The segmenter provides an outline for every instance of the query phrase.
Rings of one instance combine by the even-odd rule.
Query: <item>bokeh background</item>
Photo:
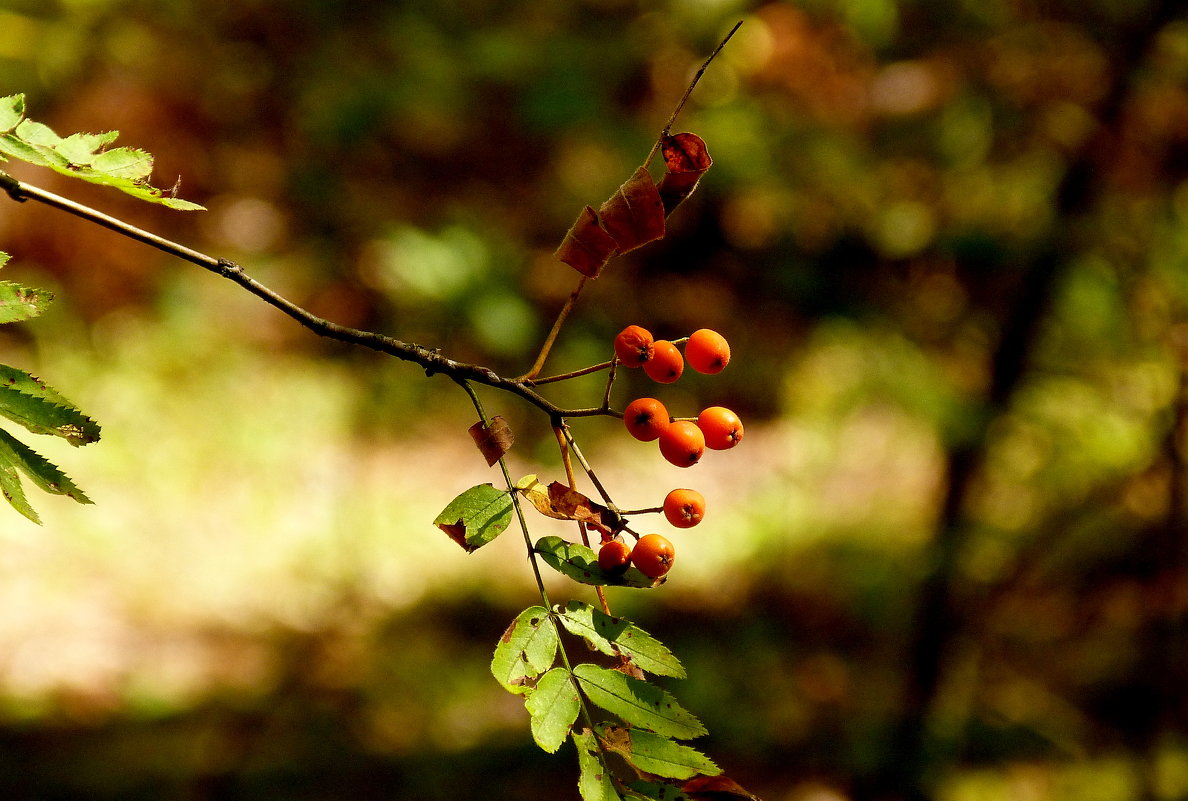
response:
[[[672,647],[690,673],[668,688],[710,728],[700,746],[737,780],[768,801],[935,798],[950,801],[1188,798],[1186,710],[1185,371],[1188,367],[1188,15],[1159,0],[738,0],[658,1],[0,0],[0,94],[26,92],[31,115],[61,132],[110,130],[157,155],[156,182],[210,208],[199,215],[169,212],[13,163],[13,174],[243,266],[288,297],[335,321],[397,335],[513,375],[525,369],[576,277],[550,255],[580,207],[606,199],[643,158],[698,64],[738,18],[746,22],[701,82],[676,128],[700,133],[717,162],[660,242],[617,260],[585,293],[548,366],[555,372],[607,359],[611,336],[630,322],[672,338],[707,325],[729,336],[736,358],[719,377],[688,376],[659,395],[676,413],[729,404],[747,420],[744,445],[682,472],[606,418],[575,422],[577,438],[621,507],[654,506],[672,486],[698,487],[710,505],[701,527],[671,534],[681,554],[672,582],[656,593],[611,592],[611,604]],[[59,300],[44,318],[0,331],[3,361],[40,374],[105,426],[103,442],[81,450],[33,442],[81,484],[96,505],[35,497],[44,527],[0,509],[0,796],[26,799],[577,799],[573,752],[547,757],[531,743],[525,710],[486,671],[493,644],[509,620],[537,597],[518,533],[467,556],[430,523],[461,489],[498,478],[471,446],[469,401],[448,379],[316,337],[222,279],[49,209],[1,201],[0,248],[14,256],[5,278],[54,289]],[[484,395],[518,433],[512,471],[562,477],[546,422],[510,397]],[[597,402],[602,382],[556,385],[550,395],[569,406]],[[615,399],[658,390],[626,375]],[[587,597],[585,589],[552,581],[553,598]],[[534,519],[533,535],[571,531]]]

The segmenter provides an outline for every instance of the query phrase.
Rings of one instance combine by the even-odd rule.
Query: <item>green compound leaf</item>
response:
[[[100,426],[44,382],[28,373],[6,365],[0,365],[0,414],[34,433],[60,436],[75,446],[85,445],[98,440],[100,436]]]
[[[545,752],[554,753],[568,737],[580,710],[579,694],[566,669],[559,667],[548,671],[541,678],[526,700],[525,705],[531,716],[531,730],[535,741]]]
[[[505,631],[495,649],[491,665],[491,672],[504,688],[515,694],[525,694],[532,690],[531,681],[550,668],[555,660],[559,642],[557,630],[546,609],[540,606],[532,606],[521,612]]]
[[[579,768],[579,791],[583,801],[622,801],[622,797],[616,789],[614,782],[599,757],[600,751],[596,736],[586,728],[580,732],[574,731],[572,737],[577,748]]]
[[[596,555],[591,549],[583,545],[573,543],[556,536],[546,536],[537,541],[535,550],[549,566],[580,583],[591,585],[623,586],[637,588],[651,588],[663,583],[665,578],[654,580],[649,578],[633,567],[628,569],[625,573],[617,576],[604,571],[599,567]]]
[[[78,133],[63,138],[46,125],[27,118],[24,96],[19,94],[0,98],[0,162],[7,156],[52,169],[65,175],[118,189],[137,198],[179,210],[202,210],[203,206],[176,197],[176,187],[165,191],[149,184],[153,168],[153,157],[145,151],[128,147],[108,148],[118,136],[118,132]]]
[[[627,655],[637,667],[652,674],[683,678],[686,674],[682,664],[665,646],[643,630],[623,618],[609,616],[588,604],[574,600],[557,609],[560,621],[569,632],[584,639],[593,647],[605,655]]]
[[[667,737],[643,730],[605,724],[597,726],[597,734],[607,749],[618,753],[639,770],[657,776],[678,779],[687,779],[700,775],[717,775],[722,772],[715,763],[695,749],[678,743]]]
[[[585,663],[574,668],[574,675],[578,678],[582,690],[593,703],[635,727],[649,730],[658,734],[681,739],[700,737],[708,732],[699,720],[680,706],[670,694],[656,686],[616,671]]]
[[[493,540],[506,529],[512,519],[513,503],[509,492],[497,489],[489,483],[472,487],[455,498],[435,519],[434,523],[469,553]]]

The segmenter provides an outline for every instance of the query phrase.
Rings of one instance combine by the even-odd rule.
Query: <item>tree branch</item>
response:
[[[605,407],[562,409],[530,388],[522,379],[507,378],[486,367],[454,360],[433,349],[374,332],[344,326],[322,318],[284,297],[252,277],[238,264],[227,259],[217,258],[156,235],[85,205],[19,180],[0,171],[0,188],[16,201],[34,200],[66,212],[199,266],[233,282],[320,336],[367,348],[422,366],[428,375],[440,373],[460,382],[468,381],[513,393],[556,419],[614,414]]]

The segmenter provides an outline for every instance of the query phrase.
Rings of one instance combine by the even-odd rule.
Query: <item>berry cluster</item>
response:
[[[663,403],[655,398],[646,397],[633,400],[624,411],[624,423],[629,433],[636,439],[646,442],[657,441],[663,457],[676,466],[689,467],[700,461],[706,449],[723,450],[732,448],[742,440],[744,431],[739,416],[729,409],[719,406],[710,406],[691,419],[671,417]],[[671,383],[681,376],[686,361],[696,371],[705,374],[718,374],[730,362],[730,346],[722,335],[710,329],[700,329],[687,337],[683,356],[676,343],[666,340],[655,340],[650,332],[639,326],[632,325],[621,331],[615,339],[614,346],[617,362],[628,367],[642,367],[649,377],[660,383]]]
[[[702,410],[695,418],[672,418],[661,401],[649,396],[631,401],[624,410],[624,423],[631,436],[643,442],[657,442],[664,459],[679,467],[689,467],[700,461],[706,449],[728,450],[743,439],[743,425],[737,414],[723,406],[712,406]],[[615,360],[625,367],[641,367],[648,376],[659,383],[672,383],[682,375],[686,361],[698,373],[717,374],[730,362],[730,346],[722,335],[710,329],[699,329],[683,341],[684,354],[678,346],[682,341],[656,340],[647,329],[632,324],[621,331],[614,340]],[[660,578],[670,570],[675,558],[675,549],[668,539],[658,534],[648,534],[639,538],[633,549],[617,538],[604,541],[599,554],[599,566],[607,572],[622,573],[631,564],[650,578]],[[705,498],[696,490],[680,488],[668,493],[661,509],[671,525],[677,528],[689,528],[698,524],[705,515]]]

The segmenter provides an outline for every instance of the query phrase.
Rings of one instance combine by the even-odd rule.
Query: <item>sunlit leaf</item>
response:
[[[0,428],[0,456],[5,463],[18,468],[42,490],[50,494],[63,495],[83,504],[93,503],[79,487],[57,467],[5,431]]]
[[[153,167],[153,157],[145,151],[128,147],[121,147],[105,151],[96,155],[90,165],[96,172],[117,178],[127,179],[137,183],[147,181],[151,175]]]
[[[688,746],[680,744],[669,738],[652,732],[620,726],[603,724],[597,727],[597,732],[607,749],[618,753],[640,771],[667,778],[686,779],[700,775],[716,775],[721,772],[717,765],[700,752]]]
[[[0,453],[0,492],[13,508],[33,522],[40,525],[41,521],[36,512],[28,502],[26,497],[15,465],[8,462],[3,453]]]
[[[119,135],[117,130],[97,134],[85,133],[78,133],[65,137],[55,148],[59,154],[73,164],[82,165],[90,165],[102,149],[112,143]]]
[[[512,499],[507,491],[497,489],[490,484],[482,484],[470,488],[455,498],[434,520],[435,524],[467,551],[471,552],[493,540],[508,527],[512,514]]]
[[[505,631],[496,647],[490,668],[493,675],[510,693],[523,694],[532,688],[529,682],[551,667],[555,659],[559,641],[557,630],[549,616],[547,610],[540,606],[532,606],[520,613]]]
[[[626,655],[637,667],[654,674],[682,678],[686,675],[683,666],[664,645],[629,621],[619,617],[612,617],[586,603],[572,600],[563,608],[558,608],[560,621],[569,632],[584,639],[597,650],[608,655]]]
[[[612,585],[639,588],[651,588],[664,582],[664,578],[652,580],[633,567],[618,576],[608,573],[599,567],[596,554],[586,546],[569,542],[558,536],[546,536],[537,541],[534,549],[550,567],[581,583],[591,585]]]
[[[596,736],[586,728],[579,732],[574,730],[572,737],[577,748],[579,768],[579,791],[583,801],[622,801],[622,797],[615,788],[614,781],[600,758],[600,752]]]
[[[28,373],[6,365],[0,365],[0,414],[34,433],[59,436],[76,446],[88,444],[100,438],[100,428],[98,424],[79,410],[50,386]]]
[[[20,321],[40,315],[49,306],[53,299],[53,294],[45,290],[25,286],[17,283],[6,281],[0,281],[0,324]]]
[[[8,133],[14,130],[24,117],[25,111],[25,96],[21,93],[0,98],[0,133]]]
[[[726,776],[718,775],[714,776],[703,776],[690,779],[682,785],[682,791],[693,801],[757,801],[761,800],[734,781]]]
[[[574,674],[579,680],[581,688],[591,702],[619,717],[628,724],[670,737],[688,739],[706,734],[706,730],[699,720],[681,707],[669,693],[648,682],[628,676],[617,671],[585,663],[574,667]]]
[[[545,752],[554,753],[567,738],[580,710],[580,701],[578,692],[566,669],[559,667],[549,671],[542,676],[525,702],[526,708],[531,716],[531,730],[535,741]]]

